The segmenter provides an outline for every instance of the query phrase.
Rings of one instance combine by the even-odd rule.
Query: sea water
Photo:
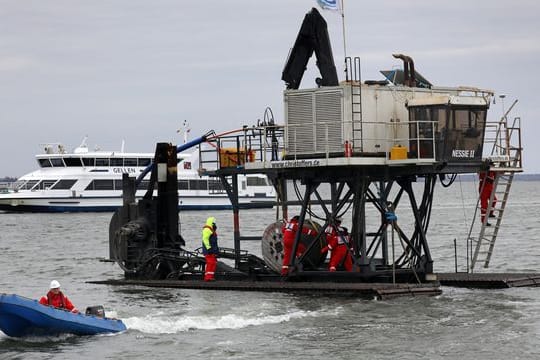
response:
[[[443,287],[443,294],[435,297],[406,297],[389,300],[369,300],[346,297],[257,292],[215,291],[96,285],[87,281],[122,278],[123,274],[117,264],[101,261],[108,257],[108,227],[112,213],[67,214],[28,214],[0,213],[0,292],[17,294],[36,299],[45,294],[52,278],[61,282],[63,290],[80,310],[91,305],[103,304],[108,315],[123,319],[129,329],[124,333],[111,335],[10,338],[0,332],[0,359],[224,359],[396,359],[531,359],[540,357],[540,288],[516,288],[496,290]],[[513,184],[489,272],[540,272],[539,182],[517,182]],[[456,238],[458,271],[466,270],[465,240],[476,203],[477,190],[475,182],[457,182],[448,189],[437,186],[428,238],[436,272],[454,271],[456,265],[454,243]],[[207,216],[217,217],[220,245],[232,247],[232,213],[228,211],[203,212],[180,212],[181,232],[191,250],[200,246],[199,235]],[[241,211],[241,235],[258,235],[276,216],[275,209]],[[260,243],[246,242],[245,249],[260,255]]]

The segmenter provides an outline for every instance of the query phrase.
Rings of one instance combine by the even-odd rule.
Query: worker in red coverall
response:
[[[219,254],[217,229],[216,223],[216,219],[213,217],[209,217],[206,221],[202,231],[202,247],[206,262],[204,278],[204,281],[215,281],[215,272],[217,265],[217,255]]]
[[[289,266],[291,259],[291,254],[293,250],[296,234],[298,230],[299,224],[299,216],[294,216],[289,222],[285,222],[282,227],[283,241],[283,260],[281,272],[281,276],[287,276],[289,272]],[[303,254],[306,249],[305,245],[299,242],[297,248],[296,256],[299,257]],[[302,233],[311,236],[315,236],[317,232],[308,228],[305,225],[302,229]]]
[[[50,284],[50,289],[46,296],[44,296],[39,300],[40,304],[70,311],[74,313],[79,313],[78,309],[74,306],[67,296],[64,295],[60,290],[60,284],[57,280],[52,280]]]
[[[352,271],[353,265],[351,253],[349,248],[350,244],[350,237],[347,228],[341,226],[341,219],[336,219],[335,224],[327,228],[326,235],[328,245],[324,247],[321,251],[321,254],[329,250],[331,251],[331,255],[329,265],[329,271],[336,271],[342,264],[346,271]]]
[[[479,187],[481,207],[481,219],[482,223],[484,223],[489,201],[491,195],[494,189],[494,183],[496,175],[495,171],[486,171],[488,170],[479,172]],[[493,201],[491,205],[491,209],[489,217],[494,217],[493,210],[497,202],[497,198],[494,194]],[[492,225],[488,222],[486,222],[487,227]]]

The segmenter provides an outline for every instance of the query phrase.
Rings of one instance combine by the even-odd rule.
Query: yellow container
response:
[[[396,145],[391,148],[390,159],[391,160],[398,160],[407,159],[407,148],[400,145]]]
[[[241,148],[239,151],[235,148],[220,148],[220,167],[235,167],[243,164],[247,161],[252,163],[255,159],[255,152],[252,150],[248,150],[247,155],[245,149]]]

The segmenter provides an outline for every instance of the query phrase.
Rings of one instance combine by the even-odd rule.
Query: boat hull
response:
[[[0,211],[13,212],[39,212],[54,213],[77,212],[112,212],[122,206],[122,197],[99,197],[95,198],[87,197],[75,199],[71,198],[2,198],[0,195]],[[196,197],[187,197],[179,199],[178,210],[228,210],[232,209],[232,205],[227,197],[220,198],[195,196]],[[275,199],[266,197],[266,198],[243,197],[238,199],[241,206],[248,208],[272,208],[275,204]]]
[[[97,317],[92,315],[76,314],[40,304],[37,300],[28,299],[14,294],[0,294],[0,330],[10,337],[18,337],[32,335],[48,335],[46,336],[68,333],[78,335],[93,335],[103,333],[114,333],[125,331],[126,327],[121,320]]]

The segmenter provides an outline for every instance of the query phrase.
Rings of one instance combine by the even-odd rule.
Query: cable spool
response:
[[[283,263],[283,237],[282,228],[284,224],[283,219],[267,226],[262,237],[262,252],[263,258],[268,267],[280,274]],[[325,245],[325,236],[323,235],[320,240],[315,243],[309,252],[304,255],[304,269],[309,268],[317,268],[326,260],[326,253],[321,255],[321,250]],[[315,240],[316,235],[301,234],[300,242],[307,247]],[[321,226],[315,222],[306,219],[304,226],[319,233]]]

